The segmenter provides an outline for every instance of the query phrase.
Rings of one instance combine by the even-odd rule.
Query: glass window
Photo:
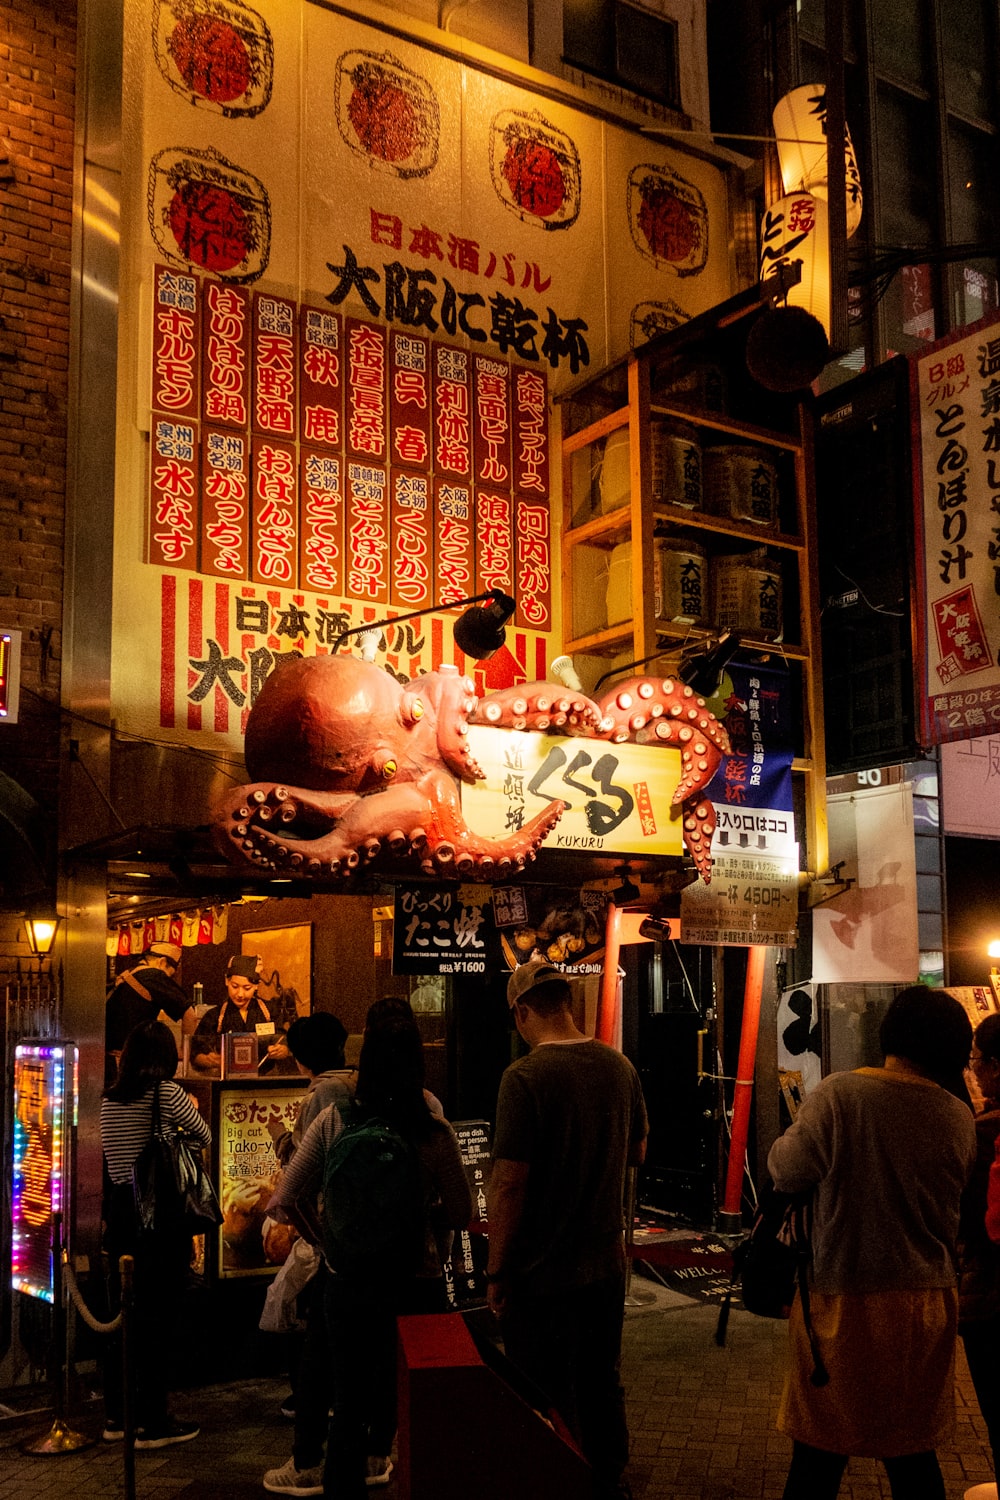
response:
[[[614,0],[565,0],[563,11],[564,56],[567,62],[599,76],[671,105],[678,106],[680,101],[676,22],[640,8]]]
[[[984,119],[993,119],[996,105],[994,50],[994,0],[940,0],[941,28],[944,63],[945,97],[949,110]]]
[[[887,246],[912,246],[931,245],[934,241],[934,224],[936,217],[934,172],[928,168],[934,159],[931,107],[883,85],[878,91],[877,150],[876,169],[878,173],[881,208],[880,241]]]
[[[996,176],[998,152],[996,138],[981,131],[953,124],[948,133],[948,169],[950,192],[951,227],[950,240],[956,244],[995,244],[1000,216],[997,210]]]
[[[911,0],[906,4],[900,4],[900,0],[870,0],[875,68],[880,75],[886,75],[923,87],[929,86],[930,74],[929,62],[930,56],[928,22],[925,5],[919,0]]]

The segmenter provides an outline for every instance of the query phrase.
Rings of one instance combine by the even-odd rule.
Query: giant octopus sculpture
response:
[[[566,803],[555,799],[522,828],[502,838],[483,837],[465,824],[459,785],[484,779],[467,742],[470,724],[535,730],[619,742],[659,743],[680,750],[683,773],[672,802],[681,806],[684,841],[706,883],[710,881],[714,809],[701,793],[730,747],[726,732],[693,689],[672,678],[634,677],[596,700],[541,680],[478,698],[472,681],[448,665],[403,684],[374,665],[347,655],[289,659],[269,675],[248,718],[244,753],[251,783],[237,789],[216,809],[214,831],[221,850],[262,870],[327,878],[347,877],[382,853],[416,857],[425,873],[471,875],[491,881],[522,869],[562,816]]]

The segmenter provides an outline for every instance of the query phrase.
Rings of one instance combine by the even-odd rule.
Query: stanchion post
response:
[[[119,1261],[121,1293],[121,1332],[123,1444],[123,1469],[125,1500],[135,1500],[135,1472],[133,1378],[134,1298],[134,1258],[124,1254]]]
[[[72,1429],[64,1419],[67,1404],[66,1388],[69,1377],[69,1351],[67,1337],[68,1322],[64,1300],[65,1288],[63,1268],[62,1214],[57,1211],[52,1214],[51,1246],[53,1297],[53,1327],[52,1346],[54,1351],[55,1369],[53,1373],[53,1422],[48,1432],[41,1439],[24,1441],[20,1446],[23,1453],[39,1456],[52,1455],[77,1451],[92,1445],[93,1439]]]

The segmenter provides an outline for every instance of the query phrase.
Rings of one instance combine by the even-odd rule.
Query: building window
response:
[[[675,108],[680,108],[678,57],[678,29],[675,21],[620,0],[565,0],[563,9],[564,29],[564,61],[570,65]]]

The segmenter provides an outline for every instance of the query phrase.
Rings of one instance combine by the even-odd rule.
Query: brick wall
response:
[[[44,807],[51,821],[50,842],[54,846],[59,737],[57,706],[59,702],[70,326],[70,275],[77,11],[73,0],[0,0],[0,159],[0,230],[0,625],[23,630],[20,723],[0,725],[0,769],[18,781]]]

